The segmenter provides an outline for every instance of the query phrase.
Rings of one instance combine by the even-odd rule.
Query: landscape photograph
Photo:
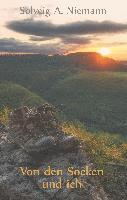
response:
[[[125,0],[121,1],[109,0],[105,1],[99,0],[93,1],[91,0],[84,2],[84,0],[75,1],[59,0],[48,1],[32,0],[33,1],[4,0],[0,5],[0,200],[127,200],[127,14],[126,10],[127,4]]]

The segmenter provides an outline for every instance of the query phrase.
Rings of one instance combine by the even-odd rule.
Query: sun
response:
[[[107,56],[111,54],[111,50],[108,48],[102,48],[97,52],[99,53],[103,56]]]

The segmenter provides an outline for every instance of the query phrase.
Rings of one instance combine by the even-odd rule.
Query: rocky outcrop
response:
[[[81,140],[80,142],[77,138],[62,131],[62,128],[56,117],[55,108],[47,104],[45,104],[37,108],[30,109],[27,107],[23,107],[13,111],[10,117],[9,128],[4,137],[0,139],[0,200],[65,200],[106,200],[108,199],[106,195],[96,179],[92,177],[84,176],[77,176],[67,173],[67,169],[70,167],[75,168],[81,168],[86,165],[91,168],[92,166],[85,153],[82,147]],[[68,179],[70,183],[75,182],[81,180],[85,187],[79,188],[67,188]],[[39,172],[44,172],[45,170],[50,168],[53,169],[56,173],[58,169],[62,170],[62,174],[58,176],[51,174],[50,176],[46,176],[46,174]],[[42,183],[57,183],[61,180],[62,188],[44,188]],[[35,175],[36,174],[29,174],[35,171],[32,169],[36,169],[39,174]],[[27,170],[30,170],[28,175]]]

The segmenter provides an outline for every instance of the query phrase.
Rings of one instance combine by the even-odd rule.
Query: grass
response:
[[[126,188],[127,178],[126,174],[127,166],[127,141],[123,139],[121,139],[121,135],[116,134],[112,135],[108,133],[102,132],[95,134],[91,133],[86,130],[82,124],[76,124],[65,122],[67,123],[63,123],[63,129],[64,131],[77,137],[82,140],[83,144],[83,148],[87,154],[89,160],[94,163],[94,165],[98,167],[96,168],[103,169],[104,171],[104,176],[98,178],[107,193],[108,195],[109,193],[110,198],[115,200],[126,199]]]
[[[9,121],[9,116],[12,110],[10,108],[6,107],[5,107],[1,109],[0,112],[0,122],[4,124],[4,125],[8,125]]]
[[[73,135],[79,138],[85,142],[85,149],[88,154],[92,158],[93,162],[97,164],[98,165],[105,165],[106,162],[112,162],[116,163],[118,162],[122,164],[126,164],[127,166],[127,155],[126,157],[127,151],[127,140],[125,143],[125,140],[121,138],[121,136],[117,134],[112,135],[108,133],[103,132],[95,133],[94,134],[87,131],[83,126],[84,125],[78,124],[74,125],[73,123],[63,123],[63,130],[68,133]]]
[[[10,82],[0,83],[0,108],[7,107],[5,106],[12,108],[18,107],[24,105],[33,106],[40,105],[40,104],[45,102],[42,98],[32,92],[31,92],[23,87],[17,84],[9,83]]]

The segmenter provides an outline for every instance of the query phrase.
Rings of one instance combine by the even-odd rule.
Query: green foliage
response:
[[[16,84],[9,83],[5,82],[7,83],[1,83],[0,86],[0,106],[1,108],[5,106],[13,108],[18,107],[24,105],[33,106],[38,105],[44,102],[44,100],[40,97],[33,93],[23,87]]]
[[[22,101],[26,104],[30,103],[31,104],[40,102],[43,97],[46,101],[57,106],[63,104],[63,112],[69,119],[74,120],[76,119],[86,124],[89,129],[93,131],[98,130],[102,130],[112,132],[117,132],[126,135],[127,131],[127,101],[126,103],[127,95],[127,72],[105,72],[95,71],[97,64],[95,59],[96,55],[92,55],[92,57],[88,56],[87,60],[83,55],[78,55],[63,56],[50,56],[52,57],[36,55],[20,56],[6,56],[0,57],[0,79],[2,84],[4,80],[5,81],[9,81],[22,87],[25,91],[25,101],[21,94],[22,92],[17,93],[18,88],[13,89],[9,96],[5,94],[1,87],[0,89],[4,95],[0,95],[1,99],[0,102],[0,106],[4,105],[17,107]],[[115,67],[114,62],[110,60],[109,64],[113,65],[108,67]],[[94,71],[86,71],[87,68],[94,69]],[[30,100],[26,100],[28,95]],[[77,60],[77,56],[78,56],[78,62]],[[30,90],[32,94],[29,93]],[[15,97],[14,93],[17,95]]]
[[[94,127],[94,129],[121,133],[126,134],[127,130],[127,118],[126,120],[127,112],[126,100],[127,98],[127,73],[123,77],[121,73],[109,72],[88,72],[86,71],[81,74],[77,74],[59,82],[59,84],[55,85],[51,92],[49,94],[49,98],[56,105],[60,103],[64,105],[64,111],[72,121],[72,119],[77,119],[84,123],[91,129]]]

